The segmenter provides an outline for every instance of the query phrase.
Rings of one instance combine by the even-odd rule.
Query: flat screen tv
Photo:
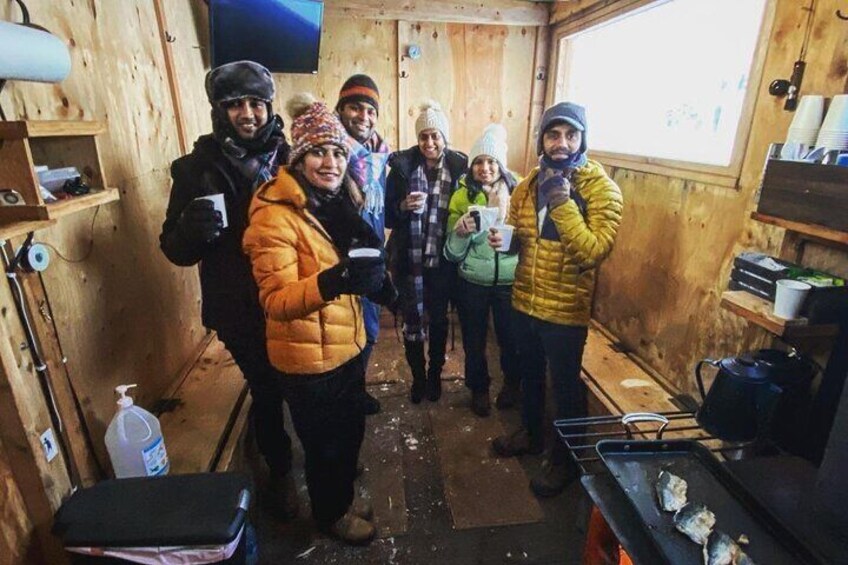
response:
[[[271,72],[288,73],[317,73],[324,5],[322,0],[210,0],[210,26],[211,60],[213,68],[232,61],[251,60],[266,66]]]

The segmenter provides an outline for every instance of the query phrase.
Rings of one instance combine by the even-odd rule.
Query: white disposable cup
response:
[[[348,257],[352,259],[361,258],[377,258],[381,256],[381,250],[374,248],[355,248],[348,251]]]
[[[848,132],[848,95],[843,94],[834,96],[830,104],[828,111],[822,124],[821,129],[835,133],[844,132]]]
[[[421,200],[426,198],[427,193],[419,191],[413,191],[409,193],[411,196],[415,196],[417,200]],[[419,214],[423,213],[426,206],[422,206],[418,208],[411,211],[414,213]]]
[[[788,279],[781,279],[776,282],[776,293],[774,307],[774,315],[786,319],[793,319],[798,318],[805,299],[811,288],[810,284],[804,282]]]
[[[222,217],[223,228],[228,228],[228,219],[224,195],[223,193],[211,195],[198,197],[198,199],[208,200],[213,202],[215,210],[220,212]]]
[[[510,225],[503,224],[503,225],[494,226],[493,228],[497,233],[501,235],[502,241],[501,245],[495,250],[505,252],[509,251],[510,246],[514,231],[514,227]]]
[[[821,127],[824,114],[824,96],[820,95],[806,95],[801,98],[790,126],[790,129],[794,129],[803,130],[808,129],[817,130]]]

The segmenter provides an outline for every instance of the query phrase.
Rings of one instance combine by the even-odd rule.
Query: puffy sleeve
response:
[[[280,206],[266,206],[255,211],[252,215],[243,240],[243,248],[250,258],[254,277],[259,288],[259,298],[267,317],[281,321],[289,321],[302,318],[322,308],[326,303],[321,296],[318,284],[318,272],[302,278],[299,253],[297,247],[297,235],[291,218],[286,217],[292,213]]]
[[[585,217],[573,198],[552,211],[550,216],[556,226],[562,242],[569,253],[576,258],[582,269],[595,268],[611,251],[621,221],[623,209],[623,198],[619,186],[602,171],[599,173],[586,180],[584,187],[578,188],[586,201],[586,213]]]

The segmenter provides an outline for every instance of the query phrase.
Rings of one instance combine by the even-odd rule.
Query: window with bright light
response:
[[[567,100],[586,105],[589,123],[588,140],[590,150],[718,166],[731,166],[741,127],[747,130],[748,124],[742,124],[747,91],[751,85],[751,74],[767,0],[668,0],[564,37],[560,41],[557,101]]]

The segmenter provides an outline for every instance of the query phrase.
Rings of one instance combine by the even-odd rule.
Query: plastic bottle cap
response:
[[[123,408],[128,408],[134,404],[132,397],[126,396],[127,390],[138,386],[135,383],[130,385],[120,385],[114,388],[116,392],[121,395],[117,402],[117,404]]]

